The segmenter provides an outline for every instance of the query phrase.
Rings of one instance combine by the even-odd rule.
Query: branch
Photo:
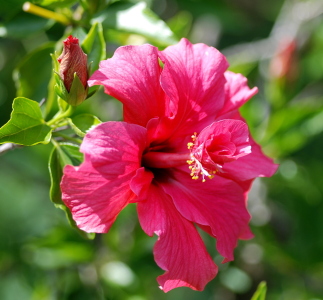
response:
[[[16,148],[20,148],[24,146],[12,143],[4,143],[6,144],[0,145],[0,155],[1,155],[9,151],[10,150],[12,150]]]

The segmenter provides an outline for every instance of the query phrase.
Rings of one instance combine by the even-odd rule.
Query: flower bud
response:
[[[88,86],[87,85],[88,74],[87,69],[87,55],[84,53],[79,45],[78,39],[70,35],[67,39],[63,41],[64,45],[63,51],[57,60],[60,64],[59,70],[59,74],[64,83],[65,86],[68,92],[70,91],[74,77],[75,71],[84,87]]]
[[[59,66],[59,80],[60,82],[58,87],[56,90],[59,96],[63,99],[70,104],[75,106],[80,104],[87,98],[88,86],[87,84],[88,76],[87,55],[84,53],[79,45],[79,40],[71,35],[63,41],[64,45],[63,51],[57,59]]]
[[[278,47],[277,51],[274,56],[270,63],[270,74],[272,78],[279,79],[286,78],[288,82],[292,82],[296,80],[298,76],[299,70],[298,66],[297,49],[297,44],[295,39],[289,38],[284,39],[286,40],[281,41]]]

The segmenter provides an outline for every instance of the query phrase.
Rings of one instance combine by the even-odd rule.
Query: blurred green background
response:
[[[108,234],[96,236],[94,240],[85,240],[68,224],[63,211],[56,209],[49,199],[48,193],[50,184],[47,164],[51,145],[19,148],[0,156],[0,299],[7,300],[62,300],[67,299],[168,300],[239,300],[250,299],[260,281],[265,280],[268,286],[267,300],[323,300],[323,202],[322,198],[323,188],[323,0],[173,0],[121,1],[83,0],[83,4],[90,3],[89,10],[84,13],[76,0],[40,0],[31,2],[76,19],[79,27],[87,31],[93,15],[103,21],[108,58],[119,45],[150,42],[162,49],[182,37],[216,47],[228,57],[230,69],[248,76],[250,87],[259,86],[259,93],[243,107],[242,111],[256,140],[264,146],[265,152],[282,165],[274,177],[255,181],[249,200],[249,209],[253,217],[251,226],[256,238],[250,241],[241,241],[235,253],[235,261],[220,266],[220,271],[216,279],[209,283],[203,292],[194,292],[187,288],[180,288],[165,294],[158,289],[156,277],[163,273],[154,262],[152,252],[155,239],[145,235],[139,226],[134,205],[124,210]],[[47,87],[52,71],[50,55],[56,42],[66,36],[70,27],[22,11],[23,0],[0,0],[0,127],[9,120],[12,102],[17,95],[40,101],[48,95]],[[78,108],[78,112],[92,112],[104,121],[121,119],[121,104],[100,91]],[[213,240],[205,235],[206,244],[216,263],[220,264],[222,258],[216,253]]]

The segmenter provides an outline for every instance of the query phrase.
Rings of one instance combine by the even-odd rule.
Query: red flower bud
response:
[[[59,70],[59,74],[64,83],[66,89],[69,93],[71,88],[74,77],[74,73],[76,73],[85,89],[87,86],[88,75],[87,64],[87,55],[84,53],[79,45],[79,40],[71,35],[64,41],[64,46],[63,51],[57,60],[60,64]]]
[[[274,78],[280,79],[281,78],[285,78],[291,82],[297,79],[298,73],[297,45],[295,39],[286,39],[280,42],[277,52],[273,58],[270,63],[270,75]]]

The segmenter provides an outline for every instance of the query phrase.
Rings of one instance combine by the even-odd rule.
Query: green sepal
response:
[[[88,93],[88,86],[85,88],[83,85],[76,72],[74,73],[74,77],[70,91],[68,94],[66,99],[63,99],[68,103],[73,106],[77,106],[79,105],[86,100]]]
[[[70,210],[66,206],[62,200],[62,195],[60,187],[60,183],[63,175],[63,170],[66,165],[79,165],[83,160],[83,155],[79,151],[79,147],[75,145],[66,143],[55,143],[55,147],[51,153],[49,161],[49,170],[51,183],[50,192],[50,198],[56,207],[62,209],[65,213],[68,220],[71,226],[75,228],[82,236],[88,239],[94,239],[96,233],[87,233],[79,229],[73,219]]]
[[[258,286],[256,291],[252,297],[251,300],[264,300],[266,299],[266,295],[267,289],[266,282],[262,281]]]
[[[13,104],[13,110],[11,114],[10,120],[4,125],[0,129],[0,144],[9,142],[17,144],[26,146],[30,146],[35,145],[40,143],[45,144],[49,143],[51,138],[52,128],[47,126],[42,116],[42,113],[38,102],[23,97],[19,97],[14,99]]]
[[[69,119],[68,120],[68,121],[71,126],[71,127],[78,136],[83,137],[84,137],[88,130],[101,123],[101,122],[96,116],[89,114],[81,114]]]
[[[56,50],[55,52],[50,54],[50,56],[51,56],[54,69],[55,72],[58,72],[59,70],[59,64],[58,60],[57,60],[59,56],[58,57]]]
[[[55,75],[56,84],[54,88],[57,95],[62,99],[69,104],[73,106],[77,106],[81,104],[82,102],[88,98],[88,87],[84,88],[84,87],[78,76],[75,71],[74,76],[74,77],[70,91],[69,93],[65,87],[65,86],[63,81],[59,75],[59,74],[55,73],[54,77]]]
[[[55,71],[54,76],[56,83],[56,85],[54,87],[56,94],[61,98],[66,101],[66,100],[68,96],[68,92],[65,87],[63,80],[61,78],[58,73],[57,74]]]

